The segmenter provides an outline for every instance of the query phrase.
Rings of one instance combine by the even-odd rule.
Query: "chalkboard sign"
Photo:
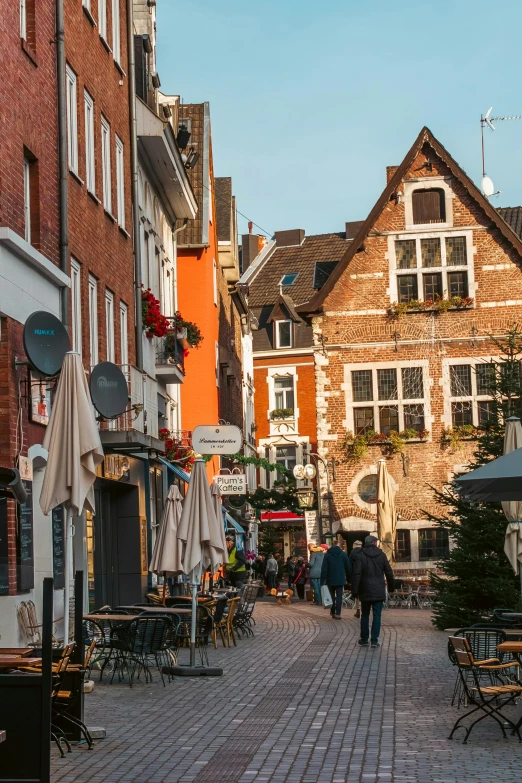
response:
[[[18,525],[17,548],[17,570],[18,590],[22,592],[30,590],[34,587],[34,562],[33,539],[33,512],[32,481],[22,481],[27,494],[27,499],[25,503],[18,506]]]
[[[8,569],[8,528],[7,505],[7,497],[0,497],[0,595],[7,595],[9,590]]]
[[[65,585],[65,547],[64,524],[64,510],[63,506],[58,506],[52,510],[52,531],[53,553],[53,569],[54,589],[63,589]]]

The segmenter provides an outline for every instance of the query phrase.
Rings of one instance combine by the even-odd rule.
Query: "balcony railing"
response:
[[[158,337],[154,338],[156,355],[156,372],[157,378],[167,383],[182,383],[185,374],[184,365],[184,348],[183,341],[186,336],[183,331],[177,329],[175,318],[170,318],[172,327],[164,337]]]

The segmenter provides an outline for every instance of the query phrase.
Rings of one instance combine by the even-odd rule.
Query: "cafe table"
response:
[[[30,658],[17,655],[14,655],[0,654],[0,669],[18,669],[42,664],[42,659],[35,657]]]
[[[152,605],[149,607],[141,607],[142,611],[146,613],[152,613],[157,614],[159,613],[167,615],[186,615],[192,613],[192,609],[188,607],[166,607],[158,605],[156,606]]]
[[[88,614],[83,616],[83,620],[97,621],[118,622],[130,622],[138,618],[139,614],[134,615],[124,614],[103,614]]]
[[[25,657],[29,656],[29,655],[35,651],[31,648],[16,648],[14,647],[10,648],[6,647],[7,648],[0,647],[0,655],[9,655]]]

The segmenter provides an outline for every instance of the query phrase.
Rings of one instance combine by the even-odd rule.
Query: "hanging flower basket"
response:
[[[142,283],[142,319],[143,329],[148,339],[155,337],[164,337],[170,329],[170,322],[161,312],[159,300],[155,296],[149,288],[145,290]]]
[[[164,452],[167,459],[171,462],[179,463],[186,471],[190,472],[194,463],[196,458],[196,454],[190,445],[186,444],[172,436],[170,432],[166,427],[159,430],[159,437],[164,440],[165,450]]]
[[[184,319],[178,310],[175,314],[177,334],[179,340],[187,340],[188,344],[193,348],[199,348],[204,338],[198,326],[194,323]]]

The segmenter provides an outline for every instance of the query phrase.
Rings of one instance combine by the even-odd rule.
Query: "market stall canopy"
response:
[[[455,483],[462,496],[469,501],[522,501],[522,447],[498,458],[477,469],[455,479]]]

